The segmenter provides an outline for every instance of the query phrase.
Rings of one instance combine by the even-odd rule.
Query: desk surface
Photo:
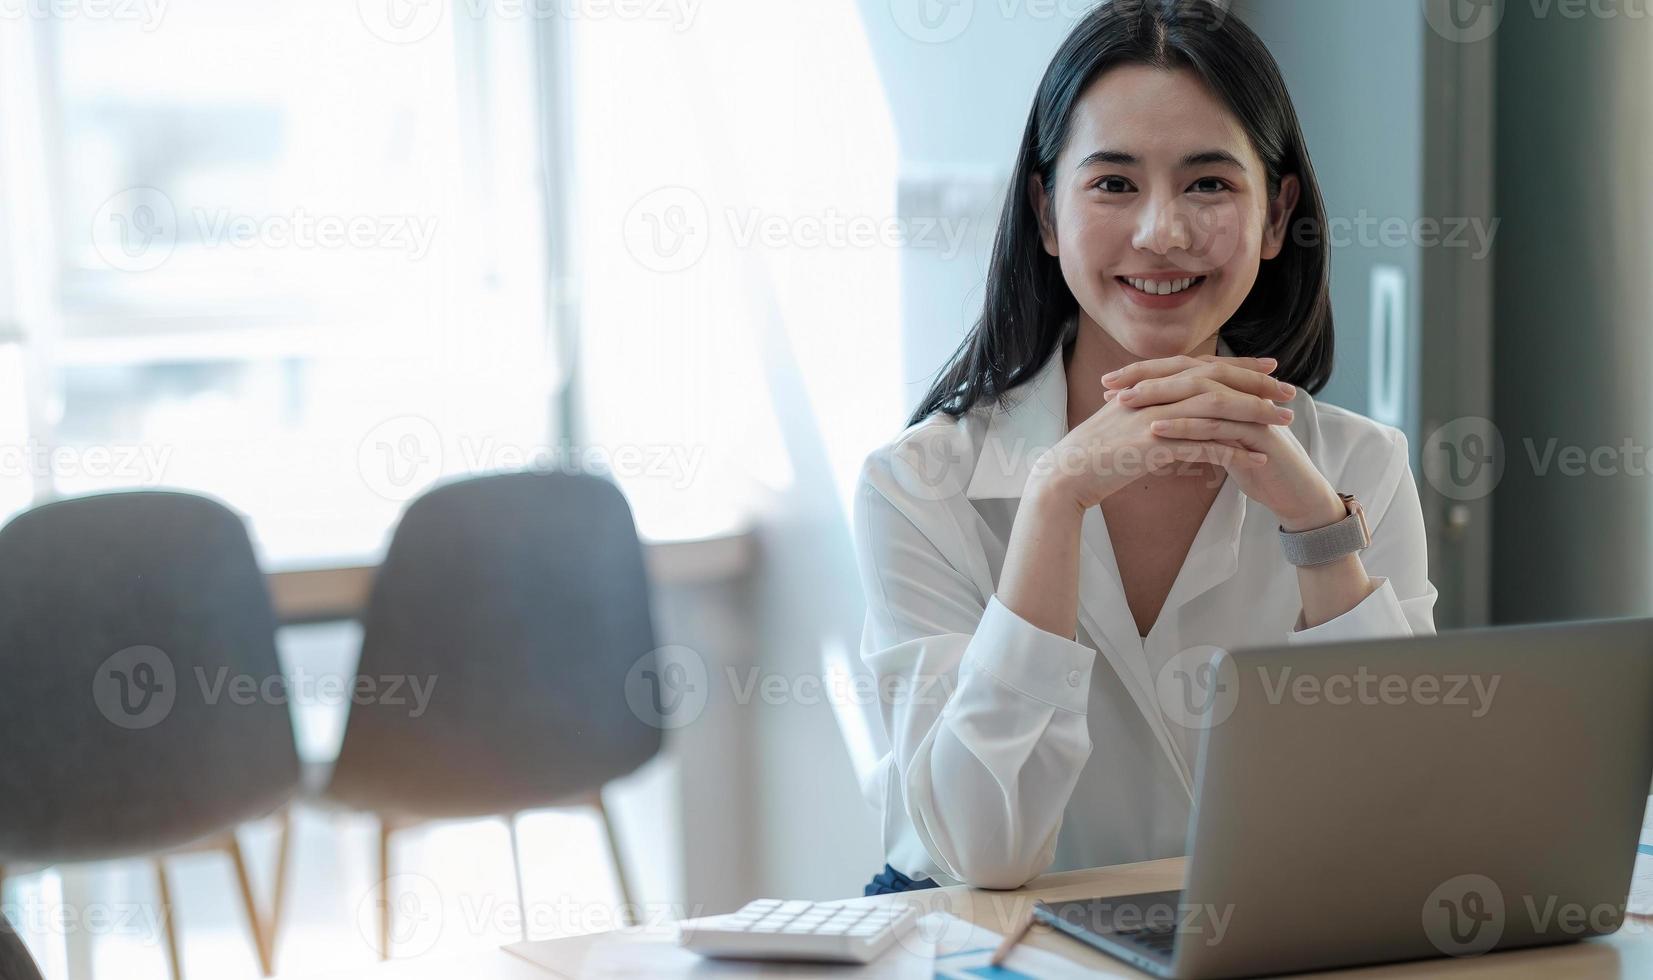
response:
[[[1609,937],[1556,946],[1458,959],[1438,959],[1298,976],[1375,979],[1436,976],[1467,978],[1617,978],[1653,978],[1653,920],[1630,916],[1620,931]],[[1168,890],[1180,888],[1184,859],[1178,858],[1116,867],[1044,875],[1018,891],[997,892],[955,887],[849,900],[846,905],[909,901],[933,911],[946,911],[1002,935],[1020,923],[1035,900],[1061,900]],[[387,964],[375,971],[352,971],[348,976],[380,980],[433,980],[462,975],[475,980],[545,980],[547,974],[504,949],[485,953]],[[590,975],[582,967],[597,944],[613,944],[614,933],[532,943],[537,956],[569,980]],[[1029,936],[1028,943],[1117,976],[1146,976],[1087,946],[1041,929]],[[667,930],[631,930],[639,941],[673,942]],[[749,968],[740,975],[751,979],[768,974]]]

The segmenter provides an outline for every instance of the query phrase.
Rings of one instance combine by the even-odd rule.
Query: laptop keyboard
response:
[[[1127,946],[1148,959],[1167,965],[1172,962],[1180,926],[1182,893],[1177,890],[1093,899],[1051,903],[1044,907],[1048,914],[1061,923],[1060,927],[1082,941],[1097,945],[1097,940],[1111,940],[1113,947]],[[1112,953],[1105,942],[1101,948]]]
[[[1177,938],[1177,926],[1174,922],[1149,926],[1138,929],[1117,931],[1115,935],[1124,938],[1158,956],[1169,957]]]

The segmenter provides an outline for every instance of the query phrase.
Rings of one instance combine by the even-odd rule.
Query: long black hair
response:
[[[1057,159],[1068,139],[1073,108],[1091,82],[1112,67],[1129,64],[1194,71],[1236,114],[1266,170],[1269,200],[1278,196],[1283,175],[1297,174],[1302,190],[1280,255],[1264,264],[1251,291],[1219,333],[1238,356],[1275,357],[1280,365],[1274,376],[1317,394],[1332,373],[1333,338],[1324,207],[1296,113],[1275,59],[1251,29],[1210,0],[1108,0],[1087,14],[1065,39],[1042,77],[1027,121],[995,237],[982,314],[912,415],[909,426],[940,410],[956,418],[990,397],[996,401],[1038,372],[1062,340],[1066,322],[1077,310],[1077,302],[1062,276],[1058,260],[1043,251],[1039,222],[1028,190],[1035,175],[1049,193]]]

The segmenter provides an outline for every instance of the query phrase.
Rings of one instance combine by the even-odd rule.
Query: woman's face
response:
[[[1057,162],[1048,196],[1036,176],[1028,189],[1040,217],[1045,251],[1058,258],[1065,279],[1083,312],[1126,350],[1141,358],[1173,356],[1199,350],[1237,310],[1256,281],[1260,262],[1278,256],[1300,190],[1296,175],[1285,176],[1275,202],[1268,201],[1266,174],[1240,123],[1193,73],[1128,64],[1107,71],[1090,85],[1075,107],[1068,141]]]

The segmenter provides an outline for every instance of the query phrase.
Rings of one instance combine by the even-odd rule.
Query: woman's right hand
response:
[[[1083,509],[1100,504],[1104,499],[1143,476],[1158,473],[1183,463],[1215,465],[1230,468],[1265,466],[1266,457],[1221,442],[1167,438],[1155,434],[1151,428],[1155,420],[1184,417],[1215,418],[1262,426],[1288,424],[1293,412],[1274,403],[1291,398],[1287,388],[1267,374],[1278,366],[1274,359],[1205,355],[1172,358],[1182,369],[1164,377],[1192,379],[1194,394],[1179,401],[1136,408],[1117,395],[1079,424],[1040,458],[1031,478],[1038,492],[1055,494]]]

